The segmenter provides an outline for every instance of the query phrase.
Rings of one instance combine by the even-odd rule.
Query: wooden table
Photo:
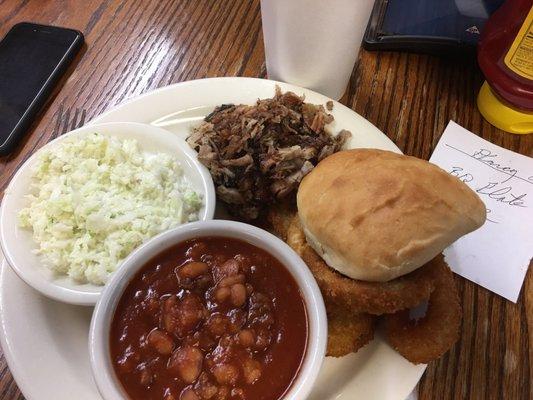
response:
[[[0,0],[0,36],[4,35],[14,23],[26,21],[76,28],[84,33],[87,44],[61,86],[33,126],[32,133],[14,155],[0,159],[0,186],[2,193],[14,172],[33,152],[52,138],[90,119],[126,99],[168,84],[192,79],[219,76],[241,76],[266,77],[259,2],[247,0],[133,1],[107,0]],[[428,159],[450,118],[493,143],[529,156],[533,155],[533,135],[523,136],[506,134],[485,122],[476,107],[475,101],[482,79],[474,58],[448,59],[403,53],[362,51],[342,102],[368,119],[391,138],[407,154]],[[532,397],[533,364],[533,275],[530,269],[518,303],[514,304],[460,277],[456,278],[464,309],[462,338],[451,351],[439,360],[430,364],[420,384],[420,399],[528,399]],[[4,360],[0,357],[0,400],[23,399]]]

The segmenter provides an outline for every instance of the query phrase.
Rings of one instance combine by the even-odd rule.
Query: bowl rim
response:
[[[163,140],[172,140],[199,176],[204,190],[204,208],[199,220],[203,221],[213,219],[216,205],[216,197],[213,180],[207,168],[198,161],[196,152],[180,137],[164,129],[148,124],[136,122],[109,122],[86,125],[68,132],[47,143],[31,155],[20,167],[13,176],[4,192],[4,197],[0,205],[0,245],[7,262],[14,272],[27,284],[45,296],[68,304],[94,306],[100,296],[104,286],[88,285],[93,290],[87,291],[61,286],[48,279],[39,271],[28,271],[29,266],[20,266],[21,262],[11,249],[15,244],[15,237],[10,238],[12,224],[6,224],[6,214],[18,211],[14,207],[13,189],[18,183],[20,177],[27,173],[42,152],[50,149],[64,141],[77,136],[83,137],[99,130],[105,135],[112,136],[116,134],[105,132],[112,130],[144,130],[146,135],[156,135]]]
[[[89,334],[89,351],[92,374],[100,393],[105,400],[121,400],[127,398],[115,374],[109,355],[109,331],[116,307],[124,291],[140,268],[157,254],[174,245],[190,239],[212,236],[216,236],[239,239],[263,249],[280,261],[288,270],[296,281],[305,304],[308,323],[308,330],[306,351],[298,372],[282,400],[304,400],[310,394],[325,357],[327,338],[327,320],[324,302],[319,288],[311,272],[301,258],[283,241],[270,233],[252,225],[228,220],[209,220],[189,223],[159,234],[132,252],[123,263],[123,267],[112,278],[104,290],[97,304],[92,316]]]

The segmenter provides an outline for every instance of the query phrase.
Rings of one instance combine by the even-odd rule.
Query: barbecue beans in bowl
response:
[[[106,400],[131,399],[198,400],[202,399],[241,400],[305,399],[310,392],[324,357],[327,334],[326,316],[320,291],[306,266],[287,245],[272,235],[256,227],[231,221],[216,220],[189,224],[159,235],[132,253],[105,289],[93,316],[90,335],[90,351],[93,373],[99,390]]]

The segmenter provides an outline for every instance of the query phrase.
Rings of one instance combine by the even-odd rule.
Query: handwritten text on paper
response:
[[[478,194],[487,207],[487,221],[484,226],[460,239],[444,252],[447,262],[455,272],[495,292],[512,301],[516,302],[533,253],[533,159],[499,147],[482,139],[451,121],[442,136],[434,151],[430,161],[444,169],[464,182]]]

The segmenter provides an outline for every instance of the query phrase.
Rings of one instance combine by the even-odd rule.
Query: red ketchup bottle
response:
[[[478,107],[485,119],[493,125],[505,131],[520,134],[533,133],[533,0],[507,0],[490,18],[485,25],[478,46],[478,62],[486,78],[478,97]]]

